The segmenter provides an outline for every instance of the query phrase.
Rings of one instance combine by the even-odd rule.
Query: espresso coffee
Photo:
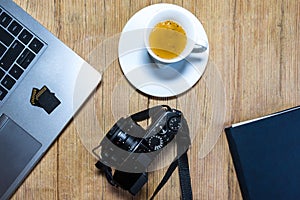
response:
[[[178,57],[185,48],[187,43],[187,38],[186,33],[182,27],[177,23],[173,21],[169,20],[158,23],[155,27],[154,27],[150,34],[149,39],[149,44],[152,51],[159,57],[165,59],[172,59]]]

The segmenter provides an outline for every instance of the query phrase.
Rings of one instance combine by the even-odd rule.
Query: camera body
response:
[[[114,144],[125,151],[139,153],[147,153],[156,151],[166,146],[174,137],[177,133],[181,125],[181,112],[177,110],[172,109],[172,110],[164,112],[155,113],[155,116],[151,116],[154,120],[146,130],[144,130],[131,118],[127,119],[121,118],[107,134],[106,137]]]
[[[189,143],[188,131],[186,122],[180,110],[172,109],[168,106],[158,106],[138,113],[126,118],[120,118],[108,132],[101,142],[99,146],[101,148],[100,152],[99,161],[102,165],[111,167],[116,169],[113,177],[112,178],[115,185],[119,186],[128,191],[132,194],[136,194],[147,181],[147,174],[146,172],[148,167],[170,142],[175,142],[174,138],[176,138],[180,133],[180,138],[188,138],[187,150]],[[151,119],[150,125],[145,129],[137,123],[146,119]]]
[[[160,151],[171,142],[182,126],[182,114],[180,111],[167,107],[159,106],[149,111],[145,116],[139,117],[138,113],[127,118],[120,118],[108,132],[100,144],[101,148],[101,162],[114,168],[130,172],[144,172]],[[137,122],[146,118],[147,119],[151,118],[151,124],[145,129],[140,126]]]

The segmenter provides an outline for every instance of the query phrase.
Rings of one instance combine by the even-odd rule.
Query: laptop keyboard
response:
[[[20,79],[29,66],[43,47],[44,43],[39,39],[4,10],[0,7],[0,102],[6,97]]]

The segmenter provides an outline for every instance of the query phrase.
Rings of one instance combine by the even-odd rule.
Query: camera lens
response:
[[[119,142],[124,143],[127,137],[127,134],[125,132],[121,131],[120,131],[117,136],[118,143]]]
[[[128,151],[130,151],[130,152],[134,150],[134,149],[138,143],[138,141],[134,138],[130,136],[129,136],[126,141],[126,144],[125,144]]]

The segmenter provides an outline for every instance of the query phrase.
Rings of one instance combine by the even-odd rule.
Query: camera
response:
[[[116,169],[114,175],[108,175],[109,182],[114,185],[119,186],[128,191],[132,194],[136,194],[147,181],[147,169],[156,159],[160,153],[167,149],[166,147],[169,146],[179,145],[183,151],[187,150],[190,143],[187,124],[181,112],[181,111],[165,106],[157,106],[140,112],[125,118],[120,118],[108,132],[101,142],[99,146],[95,148],[93,152],[95,153],[98,148],[101,151],[97,155],[99,159],[96,166],[101,169],[105,168],[106,170],[111,167]],[[145,129],[138,123],[147,119],[150,125]]]
[[[130,152],[143,153],[153,152],[163,148],[165,146],[172,140],[181,126],[181,112],[173,109],[165,111],[163,110],[156,113],[152,117],[154,120],[149,127],[145,130],[134,121],[133,122],[132,118],[127,119],[121,118],[114,127],[110,130],[106,136],[111,142],[120,148]]]

